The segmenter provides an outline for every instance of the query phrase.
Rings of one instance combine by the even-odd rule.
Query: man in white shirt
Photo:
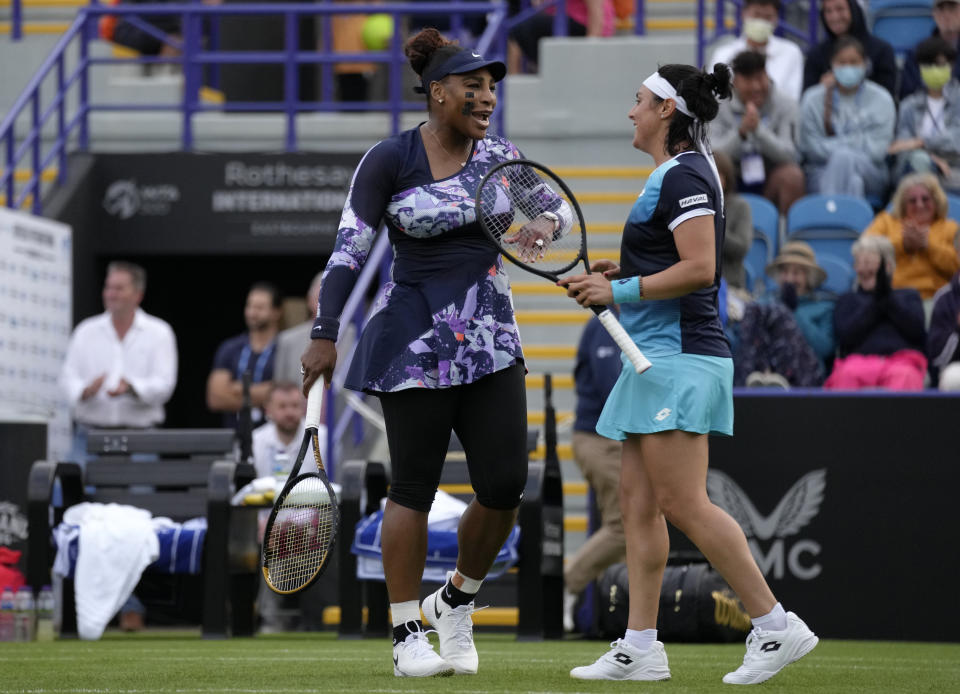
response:
[[[178,362],[176,339],[170,324],[139,309],[146,287],[146,273],[140,266],[117,260],[109,264],[102,294],[105,312],[81,321],[72,334],[61,374],[61,385],[68,397],[76,424],[88,427],[146,428],[161,424],[165,417],[164,406],[171,396],[176,385]]]
[[[302,394],[298,385],[292,382],[274,382],[265,402],[265,414],[268,422],[254,430],[252,443],[253,461],[258,477],[276,475],[286,477],[298,454],[305,428],[306,401]],[[318,432],[321,454],[326,446],[326,428],[321,425]],[[307,453],[308,458],[305,466],[309,470],[314,466],[311,447]]]
[[[128,262],[116,261],[109,264],[102,294],[105,312],[81,321],[71,336],[61,374],[61,383],[72,409],[75,426],[72,459],[82,464],[87,460],[86,447],[88,428],[146,428],[161,424],[165,417],[164,406],[173,393],[177,379],[178,359],[176,339],[170,324],[139,309],[146,288],[146,273],[142,267]],[[124,631],[138,631],[144,627],[144,606],[132,593],[120,608],[119,625]]]
[[[799,102],[802,93],[804,58],[802,51],[796,43],[773,35],[779,21],[780,7],[780,0],[744,0],[741,14],[743,28],[741,36],[715,49],[708,64],[710,70],[715,63],[732,64],[733,58],[744,50],[751,50],[765,54],[767,74],[779,90],[792,98],[795,102]]]

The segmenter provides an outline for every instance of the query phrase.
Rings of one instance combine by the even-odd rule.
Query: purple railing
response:
[[[181,146],[186,151],[194,147],[193,116],[204,111],[272,111],[286,115],[285,147],[289,152],[297,148],[296,115],[305,112],[354,110],[389,112],[392,132],[399,132],[401,113],[406,110],[423,110],[423,102],[403,99],[401,71],[406,63],[402,50],[402,18],[411,15],[443,14],[454,19],[453,29],[462,24],[463,16],[485,14],[488,27],[476,42],[476,48],[492,58],[506,55],[506,6],[498,2],[452,2],[353,4],[231,4],[210,6],[197,3],[102,6],[96,3],[80,9],[76,18],[60,39],[0,124],[4,171],[0,177],[0,192],[7,207],[21,208],[29,198],[34,214],[42,213],[41,189],[42,173],[56,161],[58,182],[66,176],[68,145],[72,138],[78,151],[89,147],[89,114],[94,111],[176,111],[182,113]],[[89,72],[93,65],[128,64],[181,64],[184,76],[184,88],[180,103],[130,104],[97,104],[90,101]],[[306,17],[385,13],[393,16],[396,29],[387,50],[358,53],[302,50],[298,46],[298,21]],[[281,64],[284,71],[284,100],[273,102],[206,104],[199,99],[205,69],[227,64]],[[218,19],[225,16],[281,16],[284,20],[284,47],[277,51],[223,51],[203,43],[202,23],[208,22],[215,36]],[[106,14],[129,18],[137,27],[183,51],[177,57],[91,58],[89,44],[96,39],[97,21]],[[389,69],[389,97],[387,101],[337,102],[332,99],[333,65],[342,62],[385,63]],[[298,67],[311,64],[319,65],[324,91],[319,102],[299,98],[297,80]],[[164,34],[141,19],[168,14],[181,16],[182,41]],[[55,71],[56,87],[52,103],[42,108],[40,88]],[[42,132],[56,114],[56,134],[46,154],[42,154]],[[69,74],[66,68],[66,52],[76,41],[78,48],[79,62]],[[15,169],[28,163],[31,175],[23,186],[16,186]],[[66,114],[67,94],[76,86],[76,113]],[[16,122],[26,114],[29,124],[23,137],[17,138]],[[329,22],[324,22],[325,47],[332,46]],[[497,128],[503,133],[503,108],[498,109]]]

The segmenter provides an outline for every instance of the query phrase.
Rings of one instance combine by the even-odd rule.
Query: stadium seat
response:
[[[890,43],[900,59],[919,42],[930,35],[935,26],[931,12],[931,3],[927,0],[870,0],[870,13],[873,35]]]
[[[955,220],[960,221],[960,195],[951,194],[947,194],[948,206],[948,218]]]
[[[809,195],[797,201],[787,213],[787,240],[803,240],[810,244],[817,256],[818,260],[828,273],[828,277],[825,288],[842,293],[849,290],[852,283],[852,260],[851,247],[861,233],[872,221],[874,213],[870,205],[861,198],[842,195]],[[826,262],[832,266],[827,267]]]
[[[839,295],[852,290],[855,278],[855,273],[852,266],[852,262],[836,257],[829,253],[817,253],[818,264],[827,272],[827,277],[820,289],[834,293]]]
[[[747,275],[746,280],[748,289],[756,294],[771,290],[774,286],[774,281],[766,276],[765,269],[776,253],[779,230],[779,214],[775,206],[767,199],[758,195],[745,193],[741,196],[750,204],[754,234],[754,238],[744,260]],[[756,285],[759,280],[764,280],[760,291]]]

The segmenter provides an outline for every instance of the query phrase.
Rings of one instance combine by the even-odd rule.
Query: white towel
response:
[[[151,514],[147,511],[130,506],[114,504],[82,503],[71,507],[64,514],[64,523],[79,526],[80,530],[78,553],[74,577],[78,632],[81,639],[95,640],[100,638],[106,626],[135,588],[144,569],[159,556],[159,545],[151,520]]]

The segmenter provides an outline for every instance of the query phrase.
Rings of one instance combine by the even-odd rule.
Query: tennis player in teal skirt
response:
[[[571,676],[578,679],[661,680],[671,677],[667,657],[656,630],[660,591],[669,548],[666,520],[688,536],[737,593],[754,623],[742,665],[722,678],[728,684],[756,684],[766,680],[813,649],[819,640],[800,618],[784,609],[772,593],[751,554],[742,528],[723,510],[711,502],[707,494],[708,435],[733,435],[732,362],[730,350],[719,320],[717,299],[724,229],[723,194],[706,135],[707,123],[717,115],[718,99],[730,97],[730,70],[719,63],[710,74],[686,65],[663,65],[645,80],[628,115],[634,125],[633,146],[653,156],[656,166],[630,213],[623,230],[620,264],[600,259],[590,266],[596,273],[568,278],[559,283],[583,306],[617,303],[621,308],[620,321],[654,365],[640,376],[626,362],[597,423],[598,434],[623,442],[620,500],[626,538],[630,596],[628,629],[596,663],[572,669]]]

